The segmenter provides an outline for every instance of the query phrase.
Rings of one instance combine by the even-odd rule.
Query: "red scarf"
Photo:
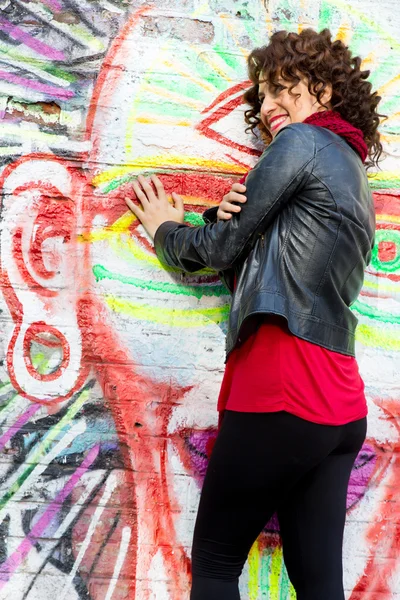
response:
[[[336,134],[344,138],[360,156],[364,163],[368,155],[368,148],[365,142],[363,132],[341,117],[341,116],[338,112],[329,110],[330,111],[315,112],[304,120],[304,123],[325,127]]]
[[[357,152],[360,156],[364,163],[368,155],[368,148],[365,142],[363,132],[341,117],[341,116],[337,111],[330,111],[316,112],[307,117],[303,122],[309,124],[324,127],[344,138]],[[239,183],[244,184],[248,174],[247,172],[242,178]]]

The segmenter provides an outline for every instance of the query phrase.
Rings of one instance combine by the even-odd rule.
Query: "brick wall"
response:
[[[216,399],[222,374],[229,297],[217,277],[208,271],[189,276],[161,268],[144,232],[122,201],[137,173],[158,173],[168,190],[184,195],[187,222],[200,223],[203,209],[214,204],[254,164],[261,149],[244,131],[241,95],[246,84],[246,54],[279,28],[328,27],[364,58],[374,86],[383,94],[382,112],[389,116],[381,129],[387,155],[381,169],[371,180],[377,206],[377,245],[360,297],[353,309],[359,320],[357,353],[370,407],[368,438],[352,473],[345,544],[345,587],[350,600],[393,600],[400,597],[399,532],[400,519],[399,404],[400,178],[399,174],[400,138],[399,21],[394,0],[349,0],[271,1],[197,0],[141,1],[115,0],[0,0],[0,169],[2,196],[1,226],[0,465],[0,600],[64,600],[184,600],[188,597],[190,544],[201,482],[216,433]],[[287,600],[295,598],[284,567],[277,528],[272,523],[252,548],[241,582],[243,599]]]

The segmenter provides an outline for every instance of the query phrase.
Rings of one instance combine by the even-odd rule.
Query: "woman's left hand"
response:
[[[163,184],[157,176],[151,176],[151,180],[154,185],[154,189],[144,177],[140,175],[137,182],[135,181],[132,185],[136,198],[141,202],[141,208],[134,203],[130,198],[126,197],[125,201],[128,207],[132,212],[140,221],[151,238],[153,239],[159,226],[166,221],[174,221],[178,223],[183,223],[184,219],[184,205],[183,200],[179,195],[174,192],[172,193],[173,205],[169,203]]]

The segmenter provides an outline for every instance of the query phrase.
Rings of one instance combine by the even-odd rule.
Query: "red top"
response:
[[[356,358],[331,351],[291,334],[283,318],[273,316],[260,324],[259,328],[240,346],[234,349],[228,359],[218,402],[218,410],[229,410],[243,412],[267,412],[286,411],[306,420],[321,424],[341,425],[367,416],[367,407],[364,391],[364,384],[359,373]]]

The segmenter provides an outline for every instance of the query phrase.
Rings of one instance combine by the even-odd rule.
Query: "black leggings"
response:
[[[341,426],[317,425],[285,412],[267,413],[243,413],[226,411],[210,460],[202,491],[195,528],[192,552],[192,580],[191,600],[240,600],[238,579],[252,545],[272,515],[277,510],[281,531],[285,564],[299,600],[344,600],[342,576],[342,547],[346,510],[347,488],[352,467],[366,435],[366,418]]]

